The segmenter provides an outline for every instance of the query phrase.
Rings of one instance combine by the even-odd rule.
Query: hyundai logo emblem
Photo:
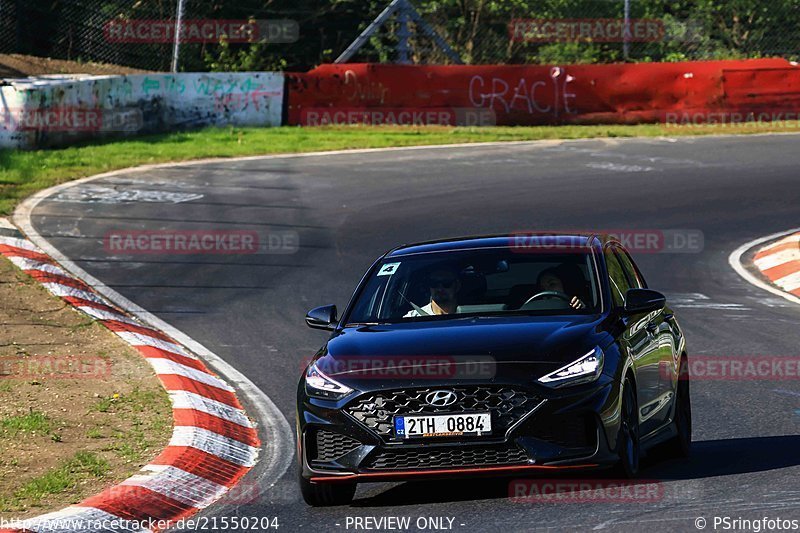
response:
[[[426,395],[425,398],[426,403],[435,407],[443,407],[451,405],[456,402],[457,396],[455,392],[446,390],[436,390]]]

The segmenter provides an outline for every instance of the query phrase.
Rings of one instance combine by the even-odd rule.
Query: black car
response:
[[[297,426],[301,490],[310,505],[333,505],[351,502],[358,482],[440,477],[616,467],[622,476],[636,476],[642,451],[658,444],[670,455],[687,456],[692,442],[687,353],[683,334],[663,295],[648,288],[640,271],[622,245],[610,236],[574,234],[570,235],[514,235],[465,238],[402,246],[383,255],[367,272],[339,320],[333,305],[312,309],[305,318],[309,326],[333,332],[306,369],[298,387]]]

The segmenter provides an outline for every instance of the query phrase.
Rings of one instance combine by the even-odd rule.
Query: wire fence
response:
[[[387,5],[385,0],[0,0],[0,54],[23,54],[82,62],[106,63],[134,69],[168,72],[172,67],[179,3],[182,19],[177,67],[178,71],[307,69],[335,59]],[[527,64],[671,61],[779,56],[794,60],[800,58],[800,1],[789,0],[415,0],[414,5],[424,20],[449,44],[466,64]],[[407,44],[404,56],[414,63],[445,64],[454,62],[414,21],[404,22],[395,17],[387,21],[352,57],[353,62],[394,62],[399,60],[398,44]]]

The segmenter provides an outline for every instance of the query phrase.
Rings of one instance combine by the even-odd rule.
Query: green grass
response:
[[[48,433],[51,428],[51,421],[44,413],[33,411],[28,414],[8,417],[0,420],[0,434],[4,437],[12,437],[22,432],[35,432]]]
[[[107,462],[93,453],[82,451],[76,453],[72,458],[43,474],[28,481],[11,496],[0,498],[0,511],[6,512],[23,510],[36,505],[49,495],[62,493],[75,487],[82,481],[93,478],[102,479],[110,469]]]
[[[98,428],[90,428],[86,433],[87,438],[94,439],[101,439],[105,438],[105,436],[103,432]]]
[[[108,397],[104,397],[106,398],[101,398],[97,401],[95,407],[94,405],[94,410],[102,413],[106,413],[110,411],[112,407],[116,402],[115,398]]]
[[[123,431],[114,429],[110,436],[111,442],[103,448],[103,451],[115,453],[119,457],[128,462],[139,462],[151,452],[154,445],[151,435],[160,434],[171,422],[168,414],[171,408],[167,397],[160,391],[143,391],[136,388],[126,394],[99,399],[94,409],[101,412],[112,412],[121,420],[129,421],[133,426]],[[88,437],[92,438],[106,438],[99,430]]]
[[[55,150],[25,151],[0,151],[0,215],[9,215],[18,202],[37,191],[62,182],[94,174],[137,165],[215,157],[228,157],[360,148],[371,148],[458,143],[559,139],[669,136],[798,131],[800,124],[783,122],[775,125],[765,124],[724,127],[717,125],[686,127],[659,124],[629,125],[510,127],[469,128],[436,126],[418,127],[383,126],[379,127],[351,126],[255,128],[210,128],[198,131],[153,135],[127,140],[114,141]]]

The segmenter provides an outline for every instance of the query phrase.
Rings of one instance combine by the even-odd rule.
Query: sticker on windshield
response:
[[[401,263],[391,263],[383,265],[376,276],[389,276],[394,274],[397,270]]]

